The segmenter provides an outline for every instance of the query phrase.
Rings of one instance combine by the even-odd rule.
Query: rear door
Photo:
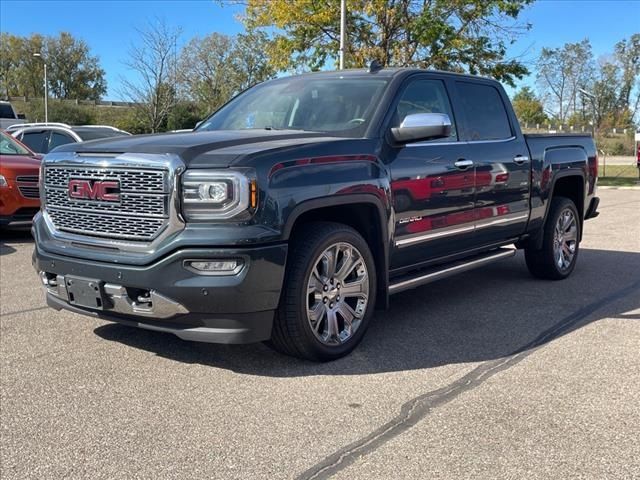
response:
[[[529,216],[530,164],[528,148],[516,122],[507,106],[508,100],[503,90],[493,82],[456,80],[456,92],[455,99],[464,115],[462,133],[468,145],[468,158],[473,161],[475,169],[475,220],[476,242],[478,246],[486,244],[495,243],[521,235],[525,230]]]
[[[474,170],[466,161],[466,144],[458,139],[457,118],[451,105],[446,79],[432,74],[410,76],[401,89],[391,109],[390,127],[398,126],[407,115],[418,113],[445,113],[451,118],[453,128],[449,138],[414,143],[389,150],[391,183],[395,214],[395,230],[394,247],[391,259],[391,267],[395,269],[406,267],[473,247],[474,215]]]

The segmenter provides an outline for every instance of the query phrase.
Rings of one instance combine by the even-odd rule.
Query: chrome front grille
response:
[[[121,202],[114,203],[86,201],[69,198],[67,190],[47,188],[47,204],[74,210],[80,208],[85,211],[90,212],[107,212],[117,214],[125,214],[129,216],[146,217],[165,218],[167,209],[166,206],[167,197],[163,195],[135,194],[136,193],[121,193]]]
[[[90,236],[149,242],[154,239],[162,232],[169,222],[170,216],[170,186],[168,169],[101,168],[93,165],[82,166],[44,165],[45,210],[56,230]],[[104,180],[118,180],[120,200],[115,202],[70,198],[68,190],[71,179]]]
[[[124,217],[115,215],[93,214],[91,213],[54,210],[49,209],[48,213],[55,226],[60,230],[90,235],[114,238],[143,239],[152,239],[157,235],[166,222],[162,219],[130,217]]]
[[[52,166],[45,169],[45,183],[47,186],[56,187],[67,189],[69,179],[74,178],[103,179],[101,178],[119,178],[122,192],[138,192],[167,193],[165,182],[166,172],[161,170],[139,170],[91,168],[81,168]]]

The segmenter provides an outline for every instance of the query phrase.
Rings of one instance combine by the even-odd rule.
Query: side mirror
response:
[[[26,120],[26,115],[22,113],[18,113],[17,116],[17,118],[22,120]]]
[[[405,144],[413,142],[430,140],[449,137],[451,130],[451,120],[447,114],[435,113],[419,113],[417,114],[411,114],[406,116],[399,127],[395,127],[391,129],[391,134],[396,143],[401,144]]]

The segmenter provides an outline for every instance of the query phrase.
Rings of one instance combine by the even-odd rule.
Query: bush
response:
[[[96,123],[95,107],[80,105],[76,105],[72,103],[50,100],[48,104],[48,121],[64,123],[71,125],[79,125],[92,124]],[[44,101],[40,99],[36,100],[31,100],[24,104],[24,112],[29,122],[44,122]]]
[[[132,134],[140,134],[149,133],[149,131],[144,120],[140,118],[138,112],[134,109],[128,109],[124,115],[114,121],[113,125],[115,127],[128,132]]]

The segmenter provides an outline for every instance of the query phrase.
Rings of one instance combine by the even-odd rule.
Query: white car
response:
[[[11,135],[19,140],[36,153],[46,154],[56,147],[61,145],[105,138],[129,135],[129,133],[111,126],[99,125],[70,126],[63,123],[28,123],[11,125],[7,130]]]

